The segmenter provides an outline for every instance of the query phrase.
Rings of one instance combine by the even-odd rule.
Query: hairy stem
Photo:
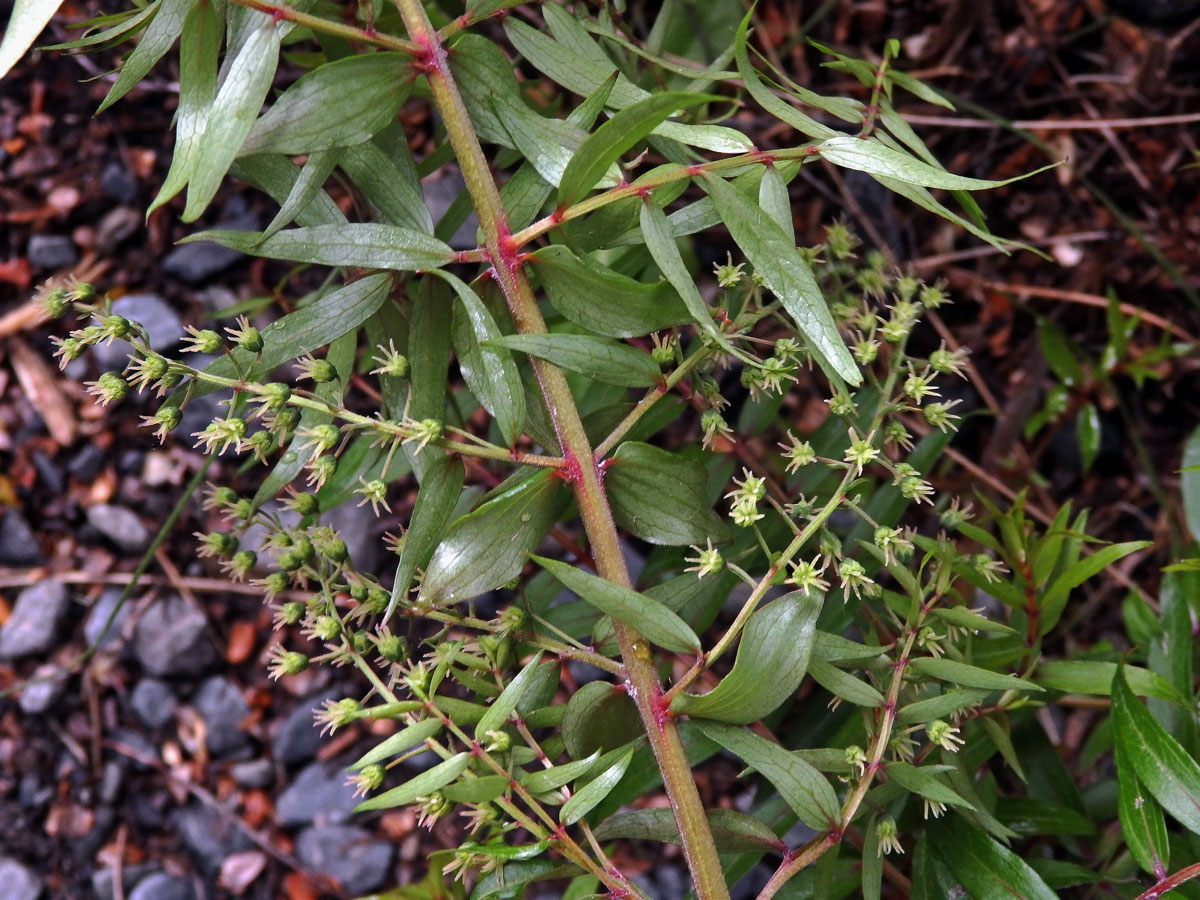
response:
[[[498,189],[451,72],[444,47],[418,0],[395,0],[412,40],[420,49],[416,61],[426,75],[435,104],[441,116],[476,211],[494,273],[517,329],[523,333],[543,333],[547,330],[521,263]],[[699,900],[726,900],[728,893],[704,810],[676,726],[662,706],[662,690],[652,656],[635,652],[641,637],[630,627],[617,623],[615,630],[631,689],[651,743],[682,838],[683,847]],[[598,466],[566,380],[560,369],[535,358],[532,365],[571,475],[571,487],[601,576],[624,586],[631,586]]]

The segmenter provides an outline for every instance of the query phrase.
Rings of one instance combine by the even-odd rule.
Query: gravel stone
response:
[[[209,242],[183,244],[174,249],[163,259],[162,268],[166,273],[189,284],[198,284],[208,280],[245,257],[241,252]],[[258,216],[252,211],[239,211],[216,223],[213,228],[240,231],[254,231],[259,229]]]
[[[155,729],[161,728],[171,721],[177,701],[171,687],[165,682],[155,678],[143,678],[134,688],[129,697],[130,706],[137,719],[148,728]]]
[[[297,827],[310,824],[333,824],[347,821],[359,800],[353,795],[354,788],[346,783],[346,774],[342,766],[323,762],[314,762],[302,770],[288,787],[279,796],[276,806],[276,816],[279,824],[285,827]]]
[[[439,221],[465,187],[465,182],[460,172],[450,172],[442,176],[422,183],[422,191],[434,222]],[[479,223],[473,211],[466,218],[447,243],[454,249],[470,249],[477,244],[475,238]]]
[[[253,849],[253,844],[247,835],[234,824],[236,817],[223,815],[211,807],[196,803],[174,811],[169,818],[181,840],[206,874],[212,875],[219,871],[222,861],[231,854]]]
[[[5,900],[35,900],[42,895],[43,886],[40,880],[31,869],[11,858],[0,858],[0,882]]]
[[[46,652],[53,646],[59,621],[67,611],[69,600],[66,589],[60,582],[47,580],[25,589],[20,593],[8,619],[0,628],[0,659],[10,660]]]
[[[147,547],[150,539],[149,531],[138,516],[130,510],[114,504],[96,504],[87,508],[86,515],[88,522],[93,528],[123,551],[131,553],[141,552]]]
[[[319,707],[324,701],[337,698],[338,694],[330,689],[304,697],[298,701],[294,709],[288,714],[272,744],[272,754],[277,761],[289,766],[293,766],[306,762],[314,757],[322,744],[320,733],[313,716],[313,710]]]
[[[131,893],[127,895],[128,900],[196,900],[196,895],[190,880],[180,877],[159,872],[147,876],[140,881]]]
[[[205,633],[206,621],[204,615],[181,597],[171,596],[158,601],[148,608],[139,621],[135,632],[134,647],[137,658],[145,669],[152,675],[195,675],[207,669],[214,662],[215,652]]]
[[[20,511],[15,508],[9,508],[0,518],[0,564],[17,567],[38,565],[45,561],[35,533]]]
[[[107,455],[104,449],[89,441],[72,459],[67,467],[67,471],[70,476],[82,482],[90,482],[97,476],[107,459]]]
[[[230,775],[238,786],[244,789],[260,789],[270,787],[274,780],[274,766],[271,760],[266,758],[261,758],[234,764],[230,770]]]
[[[130,893],[141,880],[157,870],[154,863],[123,864],[121,872],[124,896],[128,898]],[[92,888],[98,900],[114,900],[113,886],[114,873],[111,867],[99,868],[92,874],[91,881]]]
[[[58,665],[50,664],[43,664],[34,671],[32,679],[20,694],[19,703],[21,710],[30,716],[46,712],[61,696],[66,685],[66,676]]]
[[[240,729],[240,723],[250,714],[251,710],[241,691],[228,679],[214,675],[205,681],[192,699],[192,705],[203,718],[206,728],[206,742],[209,752],[216,757],[228,757],[248,750],[250,745],[248,735]]]
[[[184,326],[178,314],[158,295],[153,293],[127,294],[112,303],[113,313],[138,322],[146,329],[151,347],[156,351],[163,352],[176,346],[184,334]],[[100,344],[93,347],[91,352],[101,370],[114,369],[123,369],[133,347],[126,341],[114,341],[110,344]]]
[[[390,843],[372,839],[368,831],[355,826],[316,826],[304,830],[297,838],[296,849],[299,860],[312,872],[327,875],[340,883],[347,894],[356,895],[367,893],[380,887],[390,876],[394,850]]]
[[[56,269],[67,268],[79,261],[78,252],[71,238],[65,235],[34,235],[30,237],[27,250],[28,261],[34,269]]]
[[[99,179],[99,183],[101,190],[106,197],[119,203],[126,204],[131,202],[136,195],[137,182],[125,169],[120,163],[114,161],[109,163],[102,172]]]
[[[90,648],[103,638],[102,646],[111,646],[118,642],[132,609],[132,604],[128,602],[121,606],[109,628],[105,632],[105,626],[123,592],[120,588],[108,588],[103,591],[88,611],[84,625],[84,638]]]

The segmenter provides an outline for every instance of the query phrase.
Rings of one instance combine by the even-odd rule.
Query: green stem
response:
[[[288,21],[315,31],[337,36],[347,40],[375,46],[412,55],[416,54],[417,48],[413,43],[371,30],[363,29],[304,13],[281,3],[269,2],[262,0],[231,0],[236,4],[269,15],[278,20]]]
[[[446,52],[418,0],[395,0],[412,40],[421,48],[417,62],[423,69],[477,214],[486,247],[515,326],[522,333],[545,333],[546,327],[519,258],[519,244],[513,237],[497,186],[449,66]],[[700,900],[727,900],[728,892],[704,809],[676,726],[662,705],[662,689],[652,657],[635,651],[642,643],[636,630],[618,622],[615,631],[630,684],[680,830],[684,853]],[[564,374],[543,360],[533,359],[533,368],[564,457],[576,503],[601,576],[624,586],[631,585],[597,463]]]

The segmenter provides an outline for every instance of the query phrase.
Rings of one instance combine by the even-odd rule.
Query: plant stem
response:
[[[413,55],[417,52],[417,47],[411,42],[372,30],[364,29],[305,13],[284,4],[259,0],[231,0],[236,4],[269,15],[278,20],[288,21],[315,31],[333,35],[352,41]]]
[[[449,66],[446,52],[418,0],[395,0],[412,40],[420,49],[416,62],[424,71],[476,211],[494,273],[517,329],[522,333],[543,333],[547,331],[518,254],[497,186]],[[704,809],[676,726],[662,705],[662,691],[654,661],[633,652],[641,637],[631,628],[619,623],[614,627],[630,684],[680,830],[685,855],[699,900],[727,900],[728,892]],[[576,503],[601,576],[626,587],[631,585],[597,463],[563,372],[544,361],[533,359],[533,367],[565,460]]]

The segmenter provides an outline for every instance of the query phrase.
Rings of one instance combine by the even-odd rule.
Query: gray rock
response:
[[[212,875],[218,871],[223,860],[231,854],[251,849],[253,844],[247,835],[235,825],[236,817],[232,815],[225,816],[213,808],[198,804],[193,804],[173,812],[169,818],[181,840],[206,874]]]
[[[206,743],[210,754],[216,757],[227,757],[247,750],[250,746],[248,735],[240,729],[240,724],[251,712],[249,705],[238,688],[226,678],[214,675],[205,681],[192,699],[192,705],[203,718],[206,728]]]
[[[150,539],[149,531],[138,516],[130,510],[114,504],[96,504],[87,508],[86,516],[89,523],[98,532],[122,550],[131,553],[136,553],[145,549]]]
[[[372,533],[376,522],[374,517],[361,515],[362,510],[349,503],[342,503],[321,515],[321,523],[330,526],[336,530],[343,541],[356,568],[363,571],[373,571],[377,564],[381,541]]]
[[[96,248],[101,253],[109,253],[143,226],[143,216],[131,206],[116,206],[101,218],[96,229]]]
[[[135,632],[134,647],[137,658],[145,669],[153,675],[193,675],[202,672],[211,665],[215,657],[215,652],[205,633],[207,623],[203,614],[184,599],[177,596],[171,596],[158,601],[148,608],[139,621]]]
[[[121,871],[122,889],[126,898],[129,894],[140,881],[157,870],[154,863],[123,864]],[[92,889],[98,900],[113,900],[114,896],[113,886],[114,874],[112,867],[99,868],[92,873],[91,880]]]
[[[423,194],[435,224],[443,217],[459,194],[465,189],[465,182],[460,172],[454,171],[428,181],[422,185]],[[447,243],[454,249],[470,249],[476,245],[476,232],[479,226],[475,213],[471,211]]]
[[[35,533],[19,510],[11,507],[0,516],[0,564],[10,566],[35,566],[45,561]]]
[[[276,817],[280,825],[287,827],[296,827],[311,824],[333,824],[347,821],[359,801],[354,795],[354,788],[347,783],[346,773],[341,765],[319,762],[314,762],[302,770],[278,798],[276,806]]]
[[[107,452],[94,443],[88,441],[73,458],[67,466],[67,471],[70,476],[82,482],[89,482],[97,476],[107,459]]]
[[[0,629],[0,659],[14,659],[46,652],[53,646],[59,621],[68,609],[69,601],[66,589],[60,582],[47,580],[25,589],[19,594],[9,618]]]
[[[19,702],[22,711],[29,715],[36,715],[45,712],[60,698],[66,685],[66,675],[58,666],[51,664],[43,664],[36,669],[32,678],[21,692]]]
[[[322,741],[319,729],[314,720],[313,711],[321,705],[324,701],[337,698],[338,694],[331,690],[326,690],[301,699],[288,715],[272,743],[272,754],[277,761],[289,766],[294,766],[312,759],[320,748]]]
[[[35,900],[42,895],[43,886],[39,878],[26,866],[11,858],[0,858],[0,888],[3,892],[4,900]]]
[[[168,274],[189,284],[199,284],[215,276],[243,258],[245,254],[210,242],[199,242],[180,245],[167,254],[162,263],[162,269]],[[255,231],[259,228],[258,217],[252,212],[242,212],[217,223],[213,228],[240,231]]]
[[[196,895],[190,880],[160,872],[144,877],[127,896],[128,900],[196,900]]]
[[[148,728],[155,729],[163,727],[172,719],[176,703],[175,695],[168,684],[156,678],[143,678],[134,688],[129,697],[130,706],[137,719]]]
[[[230,775],[238,786],[245,789],[266,788],[274,782],[274,766],[270,759],[261,758],[234,764],[230,770]]]
[[[148,293],[125,295],[112,303],[113,313],[139,323],[145,328],[152,348],[160,353],[176,346],[184,335],[184,326],[177,313],[158,294]],[[95,345],[91,350],[100,369],[123,369],[132,348],[126,341],[115,341],[110,344]]]
[[[136,195],[137,182],[120,163],[113,161],[108,164],[100,175],[99,182],[102,193],[110,199],[123,204],[130,203]]]
[[[108,620],[115,610],[123,592],[120,588],[106,588],[100,595],[88,611],[84,625],[84,637],[89,647],[99,643],[103,646],[112,646],[118,641],[132,608],[128,602],[120,606],[111,625],[105,629]]]
[[[27,250],[29,264],[36,269],[58,269],[73,266],[78,260],[78,252],[71,238],[65,235],[34,235],[30,237]]]
[[[318,826],[304,830],[298,837],[296,847],[297,855],[302,864],[312,872],[326,875],[340,883],[346,893],[354,896],[372,891],[383,885],[390,875],[394,852],[393,846],[387,842],[373,839],[367,830],[354,826]]]

